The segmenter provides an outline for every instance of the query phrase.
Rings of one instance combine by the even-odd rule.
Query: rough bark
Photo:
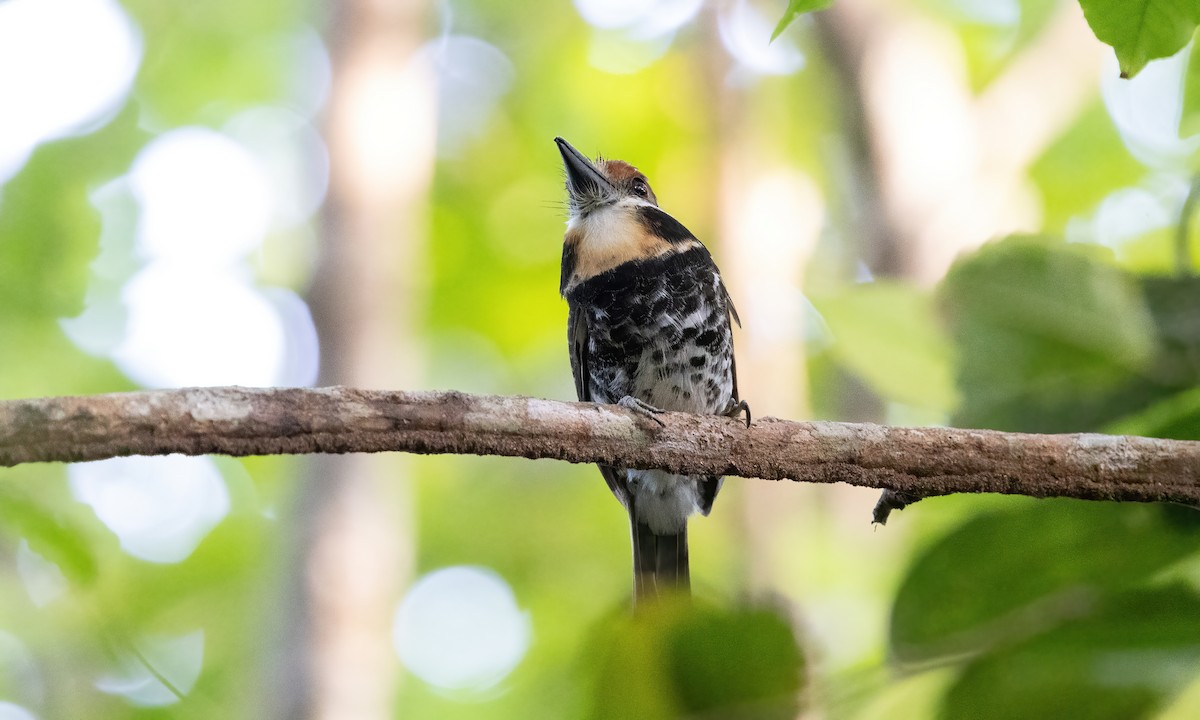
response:
[[[1200,502],[1200,442],[1092,434],[1042,435],[944,428],[903,428],[878,425],[758,419],[750,429],[730,418],[670,413],[659,415],[663,425],[618,407],[517,397],[477,396],[454,392],[392,392],[333,387],[317,389],[204,388],[0,402],[0,466],[43,461],[87,461],[122,455],[201,454],[254,455],[292,453],[404,452],[496,455],[622,465],[627,467],[825,483],[842,482],[924,496],[966,492],[986,492],[1103,500]]]

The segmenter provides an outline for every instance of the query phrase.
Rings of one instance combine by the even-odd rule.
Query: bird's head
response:
[[[645,175],[628,163],[620,160],[610,160],[598,159],[594,163],[559,136],[554,139],[562,156],[566,174],[566,186],[570,211],[572,218],[583,218],[595,212],[621,204],[649,204],[657,207],[657,200]]]
[[[629,262],[646,261],[704,247],[685,227],[658,207],[656,198],[644,174],[628,163],[617,160],[590,160],[561,138],[554,138],[564,161],[570,212],[564,242],[563,264],[560,291],[565,294],[580,283]]]

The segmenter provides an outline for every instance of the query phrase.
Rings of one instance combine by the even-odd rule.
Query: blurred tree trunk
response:
[[[347,0],[334,4],[327,34],[334,71],[326,133],[331,158],[331,177],[321,261],[309,298],[321,340],[322,368],[320,383],[372,388],[418,387],[423,351],[414,328],[424,298],[424,201],[432,175],[436,113],[432,73],[416,56],[425,36],[426,3],[421,0]],[[391,717],[399,668],[391,640],[392,617],[397,600],[412,571],[414,546],[405,458],[394,454],[315,457],[300,492],[295,517],[293,578],[285,607],[285,638],[273,717],[374,720]]]
[[[715,236],[711,242],[743,325],[734,331],[739,394],[750,403],[754,416],[805,417],[809,415],[803,327],[803,277],[823,221],[824,204],[813,181],[779,158],[773,134],[755,126],[747,107],[755,86],[730,82],[734,65],[720,38],[720,17],[734,10],[732,1],[713,3],[701,17],[706,29],[698,63],[705,69],[708,105],[714,112],[714,147],[712,179]],[[778,551],[775,537],[780,524],[814,491],[786,492],[771,484],[745,483],[738,486],[741,507],[739,529],[744,538],[745,556],[742,560],[747,586],[757,591],[778,591],[772,558]]]
[[[1027,190],[1028,168],[1094,98],[1103,49],[1094,39],[1076,2],[1062,2],[1040,30],[981,92],[971,89],[961,42],[944,26],[892,4],[869,0],[840,0],[828,10],[814,16],[821,45],[843,87],[842,108],[857,159],[863,167],[861,197],[878,206],[866,209],[866,217],[877,218],[864,230],[863,255],[876,275],[908,278],[926,285],[937,283],[957,256],[1007,233],[1040,229],[1037,202]]]

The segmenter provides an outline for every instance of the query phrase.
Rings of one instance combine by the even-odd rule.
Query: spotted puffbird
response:
[[[751,412],[737,392],[731,322],[740,322],[714,261],[705,246],[677,220],[660,208],[645,175],[624,161],[597,159],[594,163],[561,138],[555,138],[565,166],[569,216],[563,247],[560,290],[569,307],[567,339],[578,400],[622,405],[649,418],[665,410],[736,416],[744,412],[749,425]],[[687,521],[693,513],[709,514],[723,478],[704,475],[678,475],[659,470],[637,470],[603,465],[599,468],[611,491],[628,511],[631,524],[636,599],[642,600],[672,588],[690,590]]]

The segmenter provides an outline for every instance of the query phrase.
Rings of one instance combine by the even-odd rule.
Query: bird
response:
[[[738,395],[731,323],[741,323],[719,271],[708,249],[681,223],[661,208],[646,176],[627,161],[598,158],[593,162],[561,137],[555,138],[565,169],[568,215],[562,253],[560,293],[568,305],[567,332],[571,367],[578,401],[620,405],[659,424],[658,413],[673,411],[739,417],[744,413],[747,427],[751,425],[750,407]],[[722,484],[722,477],[599,465],[608,487],[628,512],[632,535],[635,604],[675,592],[690,595],[690,568],[687,539],[687,520],[694,514],[708,515]]]

